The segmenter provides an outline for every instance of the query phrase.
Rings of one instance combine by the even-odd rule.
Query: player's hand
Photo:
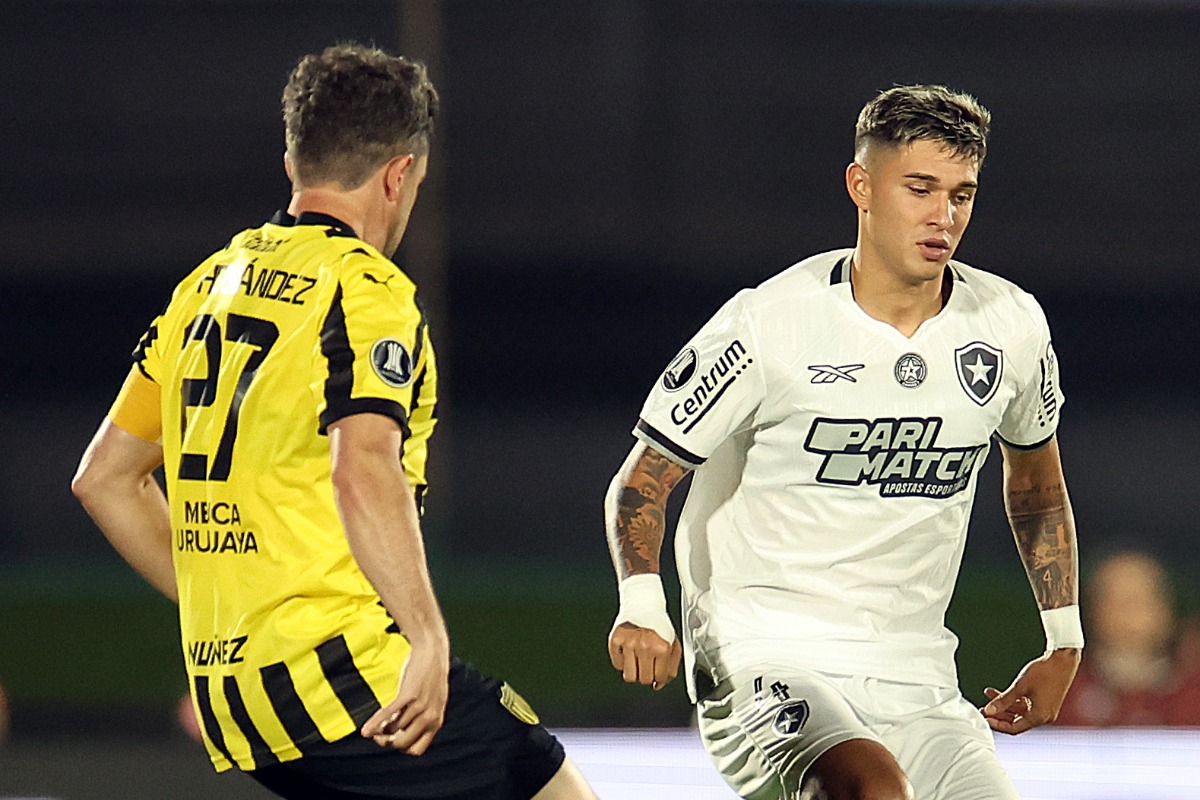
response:
[[[623,622],[613,628],[608,641],[608,648],[612,666],[622,673],[626,682],[652,686],[656,691],[661,689],[678,675],[682,649],[678,636],[669,643],[653,630],[637,626],[629,622]]]
[[[405,751],[417,757],[426,751],[443,722],[448,694],[449,653],[446,646],[414,644],[408,662],[404,669],[396,698],[373,715],[361,729],[362,736],[373,739],[377,745]]]
[[[1057,718],[1080,662],[1080,651],[1075,649],[1060,649],[1046,654],[1026,665],[1009,688],[1002,692],[992,687],[984,689],[989,701],[981,711],[992,730],[1014,735],[1053,721]]]

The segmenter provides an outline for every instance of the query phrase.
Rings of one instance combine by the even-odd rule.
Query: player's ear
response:
[[[283,157],[283,162],[285,173],[289,181],[294,183],[294,170],[292,162],[285,150]]]
[[[395,200],[400,197],[407,181],[417,180],[412,167],[415,162],[415,157],[411,153],[393,157],[385,166],[383,171],[384,191],[389,200]]]
[[[870,177],[865,168],[856,160],[847,165],[845,176],[847,191],[853,203],[862,211],[867,211],[870,194]]]

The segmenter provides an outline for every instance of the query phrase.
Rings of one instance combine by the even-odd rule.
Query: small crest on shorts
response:
[[[807,701],[801,700],[784,705],[776,714],[773,723],[773,728],[779,736],[795,736],[801,732],[809,717],[810,711]]]
[[[537,725],[540,721],[538,716],[526,700],[520,695],[507,683],[503,683],[501,687],[500,701],[501,705],[520,721],[530,725]]]
[[[413,363],[408,351],[402,343],[392,338],[384,338],[377,341],[373,346],[371,352],[371,361],[374,371],[383,382],[390,386],[397,388],[403,388],[411,382],[413,375]]]

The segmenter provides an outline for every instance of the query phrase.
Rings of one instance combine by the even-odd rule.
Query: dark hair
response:
[[[340,44],[301,59],[291,73],[282,97],[287,152],[293,165],[293,177],[301,186],[336,181],[348,190],[361,186],[374,171],[399,153],[427,154],[440,101],[422,63],[357,44]]]
[[[910,85],[893,87],[881,93],[863,107],[856,122],[855,153],[858,158],[869,143],[897,146],[910,144],[918,140],[931,140],[941,143],[957,156],[973,159],[982,165],[987,149],[987,139],[991,118],[990,112],[969,94],[954,91],[940,85]]]

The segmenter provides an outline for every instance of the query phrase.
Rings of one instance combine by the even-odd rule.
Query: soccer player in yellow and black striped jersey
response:
[[[291,798],[589,798],[595,795],[518,694],[452,658],[445,627],[430,584],[419,526],[428,444],[436,419],[437,362],[414,284],[388,257],[400,242],[425,172],[438,98],[421,64],[356,45],[342,45],[300,60],[283,96],[292,203],[266,225],[242,232],[184,279],[136,347],[133,369],[84,456],[73,489],[117,550],[152,583],[179,604],[183,652],[206,747],[218,771],[237,766],[279,795]],[[168,484],[165,498],[151,475],[161,464]]]

